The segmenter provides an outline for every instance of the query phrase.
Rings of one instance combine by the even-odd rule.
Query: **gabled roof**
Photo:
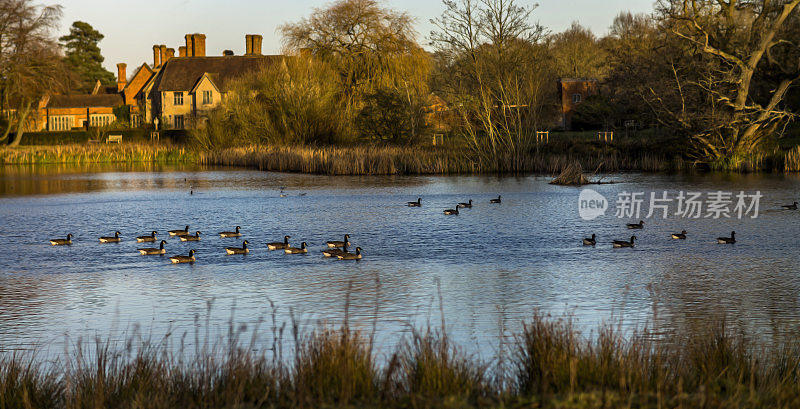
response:
[[[124,104],[124,100],[121,94],[82,94],[60,95],[52,95],[45,108],[77,108],[100,107],[116,107]]]
[[[132,75],[130,80],[126,84],[124,91],[128,89],[131,83],[133,83],[140,75],[145,76],[149,79],[153,74],[154,72],[147,63],[143,63],[142,65],[137,68],[136,72]],[[147,81],[146,82],[141,85],[145,85]]]
[[[166,91],[191,91],[201,77],[207,73],[211,75],[215,84],[219,90],[225,92],[230,81],[250,72],[257,71],[267,65],[282,60],[284,56],[222,56],[220,57],[181,57],[171,58],[160,70],[155,80],[154,90],[159,92]]]
[[[204,73],[197,81],[193,88],[190,91],[191,93],[195,93],[198,87],[202,84],[204,79],[208,79],[208,81],[214,88],[217,92],[220,92],[219,87],[217,86],[212,74],[206,73]]]

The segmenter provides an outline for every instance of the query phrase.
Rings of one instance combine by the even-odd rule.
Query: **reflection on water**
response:
[[[609,199],[624,191],[763,191],[761,218],[753,220],[649,220],[635,249],[612,250],[609,242],[630,236],[622,221],[609,215],[590,222],[580,220],[577,210],[578,189],[550,186],[543,177],[336,177],[180,167],[142,168],[4,167],[0,181],[0,344],[4,348],[25,348],[37,342],[58,346],[65,336],[110,335],[137,322],[150,334],[191,332],[198,315],[205,317],[209,301],[214,303],[209,324],[224,334],[234,305],[236,321],[251,323],[270,313],[270,302],[278,306],[278,321],[291,321],[290,312],[302,323],[341,323],[348,296],[351,323],[369,330],[377,319],[378,341],[390,347],[411,327],[439,322],[438,286],[449,333],[471,351],[492,356],[504,331],[516,331],[535,309],[572,313],[587,329],[615,315],[630,327],[648,324],[666,333],[694,327],[721,315],[746,331],[776,337],[800,323],[797,235],[800,212],[777,211],[778,205],[795,201],[800,179],[792,176],[722,175],[622,175],[616,184],[594,187]],[[197,250],[197,264],[173,266],[163,257],[139,257],[133,237],[157,230],[161,233],[186,226],[205,233],[201,242],[185,243],[168,238],[168,255]],[[351,263],[323,259],[319,252],[326,240],[337,239],[346,232],[365,250],[365,260]],[[311,245],[309,256],[290,256],[265,250],[265,242],[278,240],[286,234]],[[230,229],[240,224],[254,251],[245,257],[225,256],[223,246],[240,244],[240,239],[221,239],[212,233]],[[443,217],[441,210],[471,198],[477,204],[456,217]],[[733,246],[717,246],[712,239],[736,229],[740,242]],[[74,233],[73,247],[50,247],[47,238]],[[123,244],[99,245],[96,238],[117,231],[123,232]],[[596,232],[600,244],[595,248],[583,248],[579,239]],[[688,241],[671,241],[668,234],[685,229],[690,232]],[[424,207],[415,210],[403,204],[421,195]],[[487,202],[502,193],[502,206]]]

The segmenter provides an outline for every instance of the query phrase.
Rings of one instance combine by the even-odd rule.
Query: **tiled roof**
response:
[[[95,107],[116,107],[124,104],[124,100],[121,94],[118,93],[114,94],[83,94],[55,95],[51,96],[46,106],[48,108],[72,108]]]
[[[158,91],[191,91],[204,73],[209,73],[217,86],[223,91],[227,90],[227,86],[230,81],[247,73],[257,71],[268,64],[280,61],[284,56],[221,56],[219,57],[178,57],[170,59],[160,70],[154,89]]]

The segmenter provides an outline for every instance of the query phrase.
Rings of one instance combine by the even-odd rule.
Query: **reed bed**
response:
[[[702,164],[688,162],[674,152],[660,154],[653,146],[642,150],[638,144],[622,144],[611,147],[589,142],[564,141],[532,148],[529,153],[512,157],[487,158],[461,146],[402,146],[362,144],[339,146],[277,146],[253,145],[223,149],[205,150],[186,145],[160,144],[85,145],[79,144],[52,146],[27,146],[16,148],[0,148],[0,164],[86,164],[109,163],[182,163],[244,167],[267,171],[294,172],[330,175],[407,175],[488,174],[541,173],[556,175],[573,164],[579,164],[585,171],[610,172],[626,171],[657,172],[683,171],[701,168],[708,168],[719,171],[742,172],[776,171],[783,172],[800,172],[800,147],[732,160],[724,163]]]
[[[127,163],[142,162],[165,163],[189,163],[196,162],[198,157],[196,150],[177,145],[165,144],[146,144],[83,144],[26,146],[14,148],[0,148],[0,164],[47,164],[70,163],[78,164],[101,163]]]
[[[304,335],[293,328],[293,359],[281,358],[283,330],[268,353],[256,353],[252,343],[242,343],[236,333],[215,343],[198,342],[191,354],[176,348],[168,337],[157,341],[129,340],[119,349],[109,342],[76,343],[58,360],[44,365],[18,354],[0,357],[0,408],[318,408],[322,407],[431,408],[797,408],[800,404],[800,343],[796,339],[762,345],[730,330],[723,323],[705,325],[666,340],[644,330],[623,336],[616,325],[603,325],[587,337],[574,328],[571,319],[536,315],[513,338],[507,358],[485,362],[466,354],[443,332],[431,330],[414,332],[393,351],[374,351],[370,336],[344,326],[335,330],[319,328]]]
[[[200,154],[200,164],[248,167],[269,171],[296,172],[331,175],[381,175],[509,173],[534,172],[557,174],[570,164],[579,163],[586,169],[601,169],[605,171],[635,170],[648,171],[662,171],[680,168],[685,165],[653,156],[629,157],[618,154],[593,153],[586,155],[545,151],[532,153],[520,157],[483,159],[467,150],[430,147],[362,146],[340,147],[285,147],[249,146],[213,151],[205,151]]]

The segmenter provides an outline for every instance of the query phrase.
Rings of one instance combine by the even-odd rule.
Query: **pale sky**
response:
[[[59,35],[65,34],[74,20],[86,21],[104,34],[105,38],[100,44],[107,68],[116,74],[116,62],[128,63],[128,75],[132,74],[133,68],[145,62],[152,63],[152,44],[164,44],[175,49],[184,44],[184,34],[198,32],[206,34],[207,55],[222,55],[222,50],[231,49],[238,55],[244,52],[246,34],[260,34],[264,35],[263,54],[277,54],[281,49],[281,40],[275,29],[284,22],[296,21],[309,14],[315,8],[323,7],[331,2],[322,0],[69,0],[40,0],[46,4],[59,3],[65,8]],[[563,30],[576,20],[599,35],[605,34],[615,15],[622,11],[651,12],[655,0],[538,0],[539,6],[531,18],[554,32]],[[392,8],[406,11],[416,19],[420,44],[425,44],[432,27],[428,21],[442,13],[443,7],[440,0],[387,0],[386,4]],[[523,5],[534,2],[522,0]]]

